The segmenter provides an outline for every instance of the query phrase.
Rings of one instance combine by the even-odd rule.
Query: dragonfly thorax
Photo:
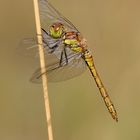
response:
[[[61,23],[55,23],[51,25],[49,31],[51,36],[56,39],[59,38],[61,38],[62,34],[63,36],[64,30],[64,25]]]
[[[64,36],[64,43],[65,45],[70,47],[71,49],[72,50],[76,52],[83,52],[84,48],[83,43],[82,45],[83,39],[80,33],[72,31],[70,32],[66,32]]]

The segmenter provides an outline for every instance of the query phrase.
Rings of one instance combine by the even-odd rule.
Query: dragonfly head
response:
[[[56,39],[61,37],[63,35],[64,31],[64,25],[61,23],[55,23],[50,26],[50,31],[49,29],[50,34],[53,38],[57,38]]]

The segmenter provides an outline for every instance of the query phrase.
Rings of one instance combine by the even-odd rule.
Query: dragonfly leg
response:
[[[42,28],[41,28],[43,32],[44,32],[49,36],[48,32],[44,29]]]
[[[64,52],[66,61],[66,66],[68,63],[68,59],[66,51],[66,48],[64,48]]]
[[[65,65],[69,64],[68,63],[68,59],[65,47],[64,49],[61,53],[60,59],[59,66],[62,66],[62,61],[64,64]],[[63,60],[63,56],[64,56],[65,60]],[[65,62],[67,63],[64,63]]]
[[[59,66],[62,66],[63,54],[63,50],[61,53],[60,59]]]

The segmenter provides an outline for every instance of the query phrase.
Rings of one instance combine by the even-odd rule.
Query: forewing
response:
[[[49,27],[54,23],[56,22],[60,22],[60,23],[64,24],[64,25],[69,31],[73,31],[71,30],[79,32],[77,28],[66,18],[53,7],[48,1],[49,0],[39,0],[40,18],[41,16],[41,25],[44,29],[48,31]]]

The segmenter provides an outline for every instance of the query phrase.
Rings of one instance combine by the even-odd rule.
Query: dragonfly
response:
[[[47,61],[46,67],[46,71],[43,73],[41,73],[41,68],[37,69],[33,74],[30,80],[35,83],[39,83],[41,82],[41,78],[43,74],[47,74],[48,80],[49,81],[55,82],[67,80],[77,76],[83,73],[86,68],[88,68],[95,81],[101,95],[109,112],[114,120],[118,121],[117,113],[115,108],[103,83],[97,71],[95,66],[93,57],[89,49],[88,50],[87,42],[86,40],[78,29],[65,17],[57,10],[53,6],[52,4],[47,1],[49,0],[39,0],[39,4],[40,14],[41,24],[43,43],[43,47]]]

